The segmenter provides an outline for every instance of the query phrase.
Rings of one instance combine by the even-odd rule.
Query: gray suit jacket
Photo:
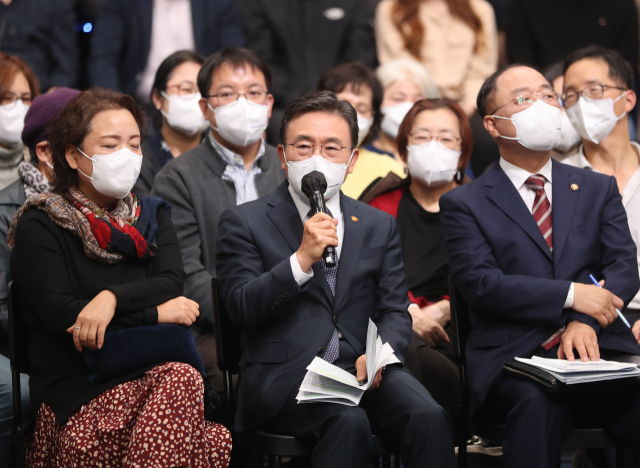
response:
[[[213,331],[213,311],[210,281],[216,272],[215,264],[216,244],[219,218],[224,211],[236,206],[236,192],[234,182],[221,179],[227,165],[215,150],[207,136],[201,145],[169,162],[156,175],[151,194],[162,198],[172,205],[172,219],[177,232],[187,278],[184,288],[185,296],[197,302],[200,307],[200,316],[192,328],[198,334],[204,331]],[[280,166],[279,158],[275,147],[266,144],[266,152],[257,162],[262,171],[254,178],[259,197],[263,197],[274,191],[286,177]]]

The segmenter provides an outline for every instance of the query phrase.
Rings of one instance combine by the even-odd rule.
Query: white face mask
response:
[[[362,142],[367,136],[372,125],[374,120],[373,117],[369,118],[363,116],[359,113],[357,113],[357,119],[359,131],[358,136],[358,146],[362,145]]]
[[[136,182],[140,171],[143,157],[133,152],[128,148],[123,148],[116,152],[108,154],[95,155],[91,158],[78,148],[76,148],[81,154],[89,159],[93,162],[93,171],[91,176],[87,176],[78,167],[78,172],[90,179],[95,189],[102,194],[106,196],[118,199],[122,199],[128,195]]]
[[[22,100],[18,100],[11,109],[8,109],[6,105],[0,106],[0,143],[8,147],[13,147],[17,145],[22,141],[21,137],[24,126],[24,121],[28,108]]]
[[[381,126],[382,131],[388,136],[395,139],[397,137],[399,128],[404,118],[413,106],[413,103],[409,102],[406,102],[392,106],[384,106],[380,109],[383,115]]]
[[[458,163],[461,152],[444,147],[438,142],[432,140],[428,143],[419,145],[409,145],[407,163],[411,177],[420,180],[428,186],[436,186],[443,185],[452,181],[458,171]]]
[[[301,184],[303,176],[313,171],[319,171],[324,175],[327,182],[327,188],[324,194],[325,201],[329,199],[338,193],[345,180],[345,174],[354,153],[353,151],[350,157],[348,163],[344,164],[335,163],[328,161],[321,156],[315,155],[303,161],[288,161],[285,153],[285,161],[288,167],[288,179],[293,188],[294,192],[304,199],[306,199],[306,195],[301,191]]]
[[[205,120],[199,105],[199,101],[202,96],[197,92],[190,96],[186,99],[178,95],[173,95],[169,96],[164,91],[160,94],[168,101],[169,107],[167,112],[160,110],[162,114],[167,120],[168,125],[179,132],[190,137],[202,132],[207,128],[207,121]]]
[[[594,100],[588,100],[582,96],[578,100],[575,104],[567,109],[566,112],[571,122],[581,137],[594,143],[598,144],[606,138],[614,128],[619,120],[625,116],[627,112],[623,112],[620,116],[615,115],[614,104],[626,95],[626,91],[615,99],[611,98],[607,98]]]
[[[215,113],[217,126],[218,127],[210,126],[220,134],[220,136],[233,145],[244,147],[251,145],[260,139],[268,125],[268,121],[269,105],[257,104],[247,100],[245,97],[241,97],[236,101],[226,105],[213,108],[207,103],[210,109]]]
[[[501,138],[512,140],[516,140],[523,146],[535,151],[548,151],[554,148],[560,143],[561,131],[560,108],[548,104],[542,101],[535,101],[531,107],[519,112],[515,113],[509,118],[493,115],[494,118],[507,120],[511,120],[516,129],[516,137],[508,137],[500,135]]]
[[[562,153],[566,153],[581,141],[581,137],[580,136],[573,126],[566,112],[561,112],[561,137],[559,145],[556,148],[556,150]]]

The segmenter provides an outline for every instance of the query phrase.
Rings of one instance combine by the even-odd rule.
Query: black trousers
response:
[[[405,366],[428,391],[435,401],[453,416],[458,413],[461,403],[460,380],[458,366],[452,361],[453,351],[451,342],[440,344],[434,349],[422,339],[416,332],[412,330],[412,338],[405,355]]]
[[[311,466],[319,468],[366,468],[369,463],[373,433],[380,435],[388,446],[400,453],[404,468],[452,468],[456,466],[450,417],[445,410],[436,403],[425,388],[408,372],[397,366],[390,366],[382,379],[380,387],[363,396],[359,406],[321,403],[297,404],[296,397],[300,385],[294,386],[279,416],[265,426],[268,430],[295,436],[311,450]]]
[[[204,365],[206,378],[219,392],[222,392],[224,387],[222,373],[218,367],[217,361],[216,340],[215,333],[201,333],[195,340],[198,353],[199,353]]]
[[[640,467],[640,394],[635,393],[568,398],[546,392],[529,382],[505,376],[490,393],[478,412],[477,417],[505,423],[506,428],[503,443],[504,466],[508,468],[560,468],[561,447],[562,441],[574,431],[576,422],[583,423],[591,422],[603,428],[615,439],[631,447],[627,466]]]

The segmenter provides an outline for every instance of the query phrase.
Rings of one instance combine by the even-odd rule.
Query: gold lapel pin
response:
[[[579,189],[577,188],[579,188],[577,184],[572,184],[571,187],[571,189],[575,191]]]
[[[351,216],[352,221],[357,222],[358,222],[358,218],[355,216]]]

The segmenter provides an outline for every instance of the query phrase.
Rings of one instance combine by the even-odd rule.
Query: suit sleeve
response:
[[[404,364],[404,355],[409,344],[411,336],[412,320],[408,310],[410,304],[402,256],[401,240],[396,223],[392,216],[386,216],[390,226],[389,230],[390,234],[387,243],[387,249],[381,270],[376,292],[376,306],[375,321],[378,331],[383,343],[388,342],[394,350],[396,356]]]
[[[282,306],[297,297],[308,288],[306,284],[300,287],[294,278],[289,255],[269,271],[265,271],[261,254],[243,217],[235,208],[223,212],[219,222],[219,232],[216,253],[216,268],[224,301],[231,320],[239,330],[248,331],[259,327],[273,317],[281,313]]]
[[[115,0],[111,0],[102,2],[93,33],[88,71],[90,85],[119,91],[123,90],[120,80],[119,69],[127,32],[123,18],[127,9],[123,1]]]
[[[175,223],[178,241],[186,274],[186,280],[184,284],[184,296],[198,303],[200,314],[195,323],[209,331],[214,331],[213,308],[211,293],[211,276],[202,262],[202,239],[200,234],[196,215],[188,188],[188,184],[178,172],[164,169],[156,175],[151,195],[160,197],[169,203],[172,208],[172,217]]]
[[[227,0],[219,13],[217,20],[218,28],[220,32],[219,36],[221,45],[220,50],[232,47],[241,47],[245,45],[235,1],[231,0]]]
[[[525,323],[542,323],[551,327],[561,326],[567,319],[569,309],[563,310],[570,286],[570,281],[555,280],[522,275],[507,275],[500,268],[493,254],[492,249],[474,217],[460,199],[455,197],[453,191],[440,198],[441,215],[450,267],[455,283],[468,305],[478,313],[495,320]]]
[[[78,77],[78,68],[77,64],[79,58],[74,27],[74,13],[71,4],[67,1],[52,2],[55,4],[54,16],[50,21],[51,29],[50,48],[50,52],[52,59],[55,64],[51,72],[48,82],[50,87],[58,86],[75,87]]]
[[[343,56],[341,62],[359,61],[373,68],[376,64],[376,59],[375,34],[372,26],[373,18],[373,9],[371,4],[367,1],[357,0],[352,23],[348,28],[343,49]]]
[[[278,40],[268,19],[261,1],[257,0],[238,0],[238,8],[242,29],[245,39],[245,47],[254,51],[268,63],[273,77],[273,85],[270,91],[274,96],[276,103],[282,103],[287,101],[287,97],[290,93],[290,87],[287,72],[281,64],[281,62],[276,53],[279,47]]]

